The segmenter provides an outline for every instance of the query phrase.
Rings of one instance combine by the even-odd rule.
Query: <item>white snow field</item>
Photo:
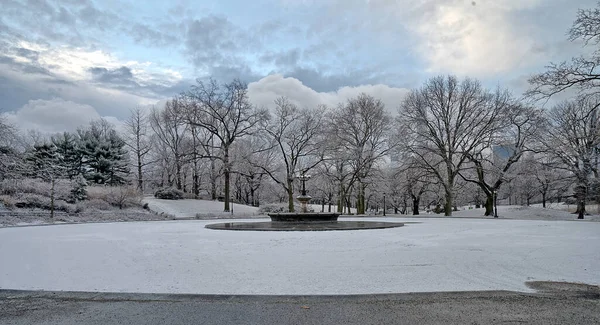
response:
[[[524,282],[535,280],[580,282],[600,285],[600,223],[580,221],[499,220],[423,218],[369,218],[368,220],[411,222],[400,228],[376,230],[309,232],[267,232],[211,230],[203,227],[218,220],[190,220],[17,227],[0,229],[0,288],[83,291],[162,293],[299,295],[304,294],[349,294],[489,290],[529,291]]]
[[[187,199],[183,200],[170,200],[158,199],[151,197],[145,197],[142,202],[148,203],[150,210],[159,213],[163,213],[171,215],[176,219],[183,218],[194,218],[199,213],[206,216],[211,215],[215,217],[224,216],[230,216],[232,213],[228,212],[223,212],[224,203],[216,201]],[[233,215],[237,217],[249,217],[258,214],[258,208],[245,205],[232,203],[233,206]]]

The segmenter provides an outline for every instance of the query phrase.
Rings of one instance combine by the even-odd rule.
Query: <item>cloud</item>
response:
[[[273,101],[277,98],[283,96],[288,97],[292,102],[301,107],[315,107],[319,105],[325,105],[329,107],[336,107],[339,103],[343,103],[350,99],[355,97],[362,93],[374,96],[376,98],[381,99],[390,113],[395,114],[398,107],[409,91],[407,88],[396,88],[381,84],[369,85],[352,86],[341,87],[337,91],[327,92],[319,92],[305,85],[298,79],[291,77],[285,77],[279,74],[272,74],[248,85],[248,96],[252,103],[260,107],[272,108],[274,106]]]
[[[92,67],[87,70],[92,74],[92,78],[96,81],[104,83],[127,84],[133,83],[133,75],[130,68],[124,66],[114,69],[110,69],[99,67]]]
[[[100,114],[92,106],[85,104],[80,104],[72,101],[68,101],[58,98],[47,100],[31,100],[18,110],[5,113],[7,120],[23,130],[35,130],[44,133],[53,133],[65,131],[74,131],[80,126],[88,124],[92,120],[100,118]]]

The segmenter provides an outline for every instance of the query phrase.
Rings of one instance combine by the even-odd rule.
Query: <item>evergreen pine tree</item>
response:
[[[82,201],[87,199],[87,182],[85,178],[82,174],[78,174],[75,178],[73,182],[73,186],[71,190],[71,199],[73,203],[75,203],[79,201]]]
[[[70,179],[72,179],[83,172],[82,169],[82,157],[81,152],[78,148],[78,139],[76,135],[68,132],[64,132],[64,133],[54,136],[51,140],[57,150],[57,153],[62,157],[62,161],[65,168],[66,176]]]
[[[84,168],[84,175],[87,180],[96,184],[119,185],[127,183],[126,178],[129,173],[127,152],[125,149],[125,143],[113,128],[106,120],[93,121],[88,129],[78,131],[79,137],[79,151],[81,155]]]

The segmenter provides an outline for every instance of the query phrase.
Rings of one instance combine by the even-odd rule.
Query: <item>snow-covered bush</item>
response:
[[[129,186],[90,186],[87,191],[89,200],[101,200],[113,206],[121,208],[119,209],[136,206],[141,206],[142,195],[136,188]],[[93,204],[100,205],[97,201]]]
[[[71,201],[74,203],[88,199],[87,198],[87,190],[86,188],[88,184],[83,175],[80,174],[73,180],[72,184],[71,193],[70,191],[71,197]]]
[[[141,193],[135,187],[127,186],[114,186],[110,188],[109,194],[107,197],[108,201],[107,202],[114,206],[119,207],[119,209],[136,206],[140,206],[142,197]]]
[[[0,194],[15,196],[23,194],[34,194],[47,197],[49,198],[51,191],[51,184],[40,179],[29,179],[11,179],[3,180],[0,184]],[[69,200],[71,193],[71,183],[67,180],[56,180],[55,185],[55,200]]]
[[[158,189],[154,194],[155,197],[159,199],[175,200],[179,200],[184,198],[184,193],[181,191],[174,188],[161,188],[163,189]]]
[[[31,193],[26,193],[18,195],[14,198],[14,206],[18,208],[36,209],[47,210],[51,210],[51,200],[49,197],[37,194]],[[70,204],[63,200],[54,200],[54,210],[59,211],[63,211],[69,213],[74,213],[78,212],[77,206],[73,204]]]
[[[15,206],[19,208],[29,208],[46,209],[50,209],[51,201],[49,197],[48,197],[33,193],[24,193],[24,194],[17,196]]]
[[[260,214],[273,213],[281,213],[288,212],[288,205],[279,203],[280,204],[268,204],[260,206],[259,211]]]
[[[15,203],[16,203],[14,198],[8,195],[1,195],[0,198],[0,203],[7,209],[12,209],[15,207]]]
[[[103,200],[99,199],[91,199],[78,203],[80,204],[77,204],[82,206],[84,210],[92,209],[97,210],[109,210],[113,209],[111,205],[107,202]]]

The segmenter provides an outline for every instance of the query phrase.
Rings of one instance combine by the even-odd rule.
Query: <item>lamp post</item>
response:
[[[383,193],[383,216],[386,216],[386,193]]]

